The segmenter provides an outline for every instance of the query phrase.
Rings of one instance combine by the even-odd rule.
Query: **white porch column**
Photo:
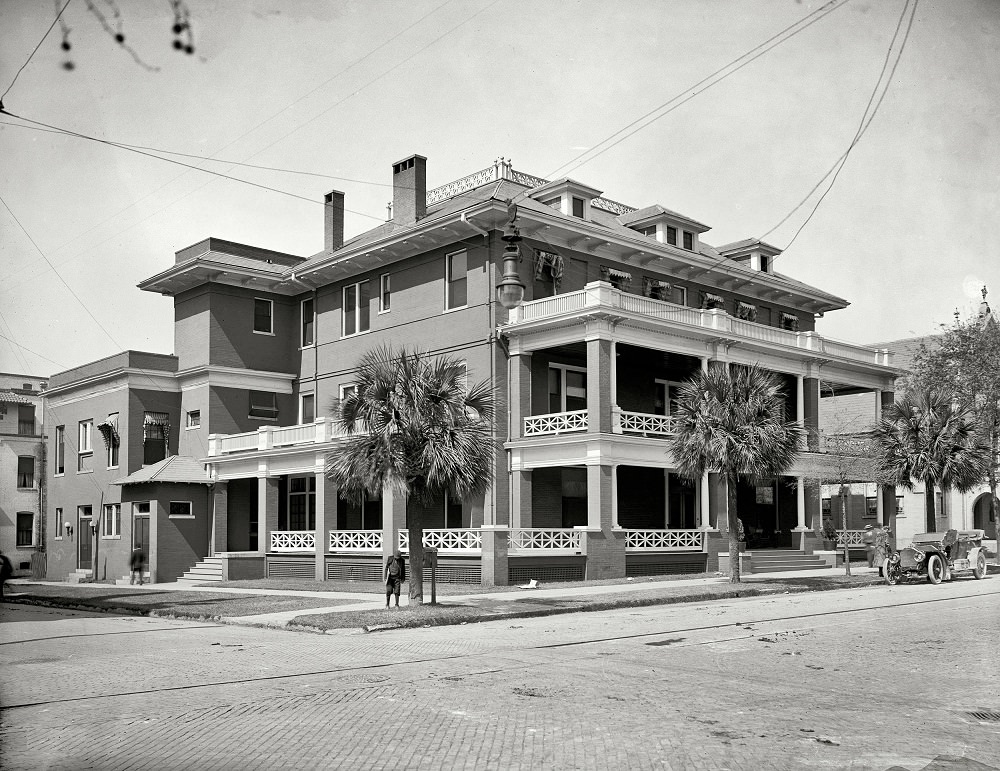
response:
[[[610,402],[613,409],[617,404],[617,340],[611,339],[610,364]],[[617,524],[617,516],[613,521]]]
[[[619,464],[612,464],[611,471],[611,525],[614,530],[620,528],[618,517],[618,470]],[[612,383],[614,383],[614,368],[612,364]],[[614,357],[612,354],[612,363],[614,362]],[[612,346],[612,351],[615,349]]]
[[[327,478],[321,469],[315,473],[316,483],[315,506],[316,510],[315,527],[315,580],[320,581],[327,579],[325,570],[327,545],[329,537],[328,532],[327,515],[328,497],[332,496],[334,504],[337,497],[337,486]]]
[[[709,499],[709,482],[708,473],[706,472],[701,476],[698,491],[698,502],[700,517],[700,525],[701,529],[708,531],[713,529],[711,525]]]
[[[268,479],[262,476],[257,478],[258,484],[257,529],[257,546],[256,551],[261,554],[266,553],[269,545],[266,541],[268,537],[266,524],[267,514],[268,486]]]
[[[800,476],[796,478],[797,483],[796,487],[797,497],[797,524],[796,531],[807,531],[806,521],[805,478]]]
[[[702,372],[707,372],[709,368],[709,357],[700,357],[700,367]]]
[[[796,421],[801,427],[805,428],[804,379],[804,375],[796,375]]]

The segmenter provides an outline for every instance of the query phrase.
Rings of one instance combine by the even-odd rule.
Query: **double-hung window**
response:
[[[343,290],[343,336],[349,336],[369,331],[370,327],[370,281],[367,280],[345,286]]]
[[[266,299],[254,298],[254,309],[253,332],[261,334],[273,334],[273,302]]]
[[[55,430],[54,451],[54,473],[56,476],[65,474],[65,426],[57,426]]]
[[[391,274],[382,274],[380,277],[380,292],[379,313],[386,313],[390,311],[391,307]]]
[[[572,411],[583,410],[587,408],[587,374],[584,368],[562,365],[550,365],[549,372],[549,413],[568,412]]]
[[[314,344],[315,315],[314,310],[314,302],[312,298],[301,301],[301,338],[300,343],[301,347],[308,347]]]
[[[105,504],[102,512],[101,529],[101,536],[104,538],[116,538],[120,537],[121,529],[121,503],[115,503],[113,504]]]
[[[33,512],[17,512],[16,517],[16,547],[30,547],[34,546],[34,522],[35,516]]]
[[[687,250],[694,250],[693,234],[687,231],[683,231],[683,248]]]
[[[315,394],[302,394],[300,398],[300,423],[305,424],[315,422]]]
[[[271,392],[255,391],[251,390],[249,393],[249,417],[276,420],[278,416],[278,407],[275,393]]]
[[[79,422],[78,431],[78,472],[83,472],[92,470],[91,465],[91,460],[93,453],[93,446],[92,442],[93,434],[93,420],[90,419]]]
[[[666,242],[671,245],[677,245],[677,227],[667,225],[665,229],[666,231]]]
[[[34,405],[18,405],[18,434],[24,436],[30,436],[35,435],[35,409]]]
[[[311,531],[316,529],[316,475],[306,477],[292,477],[289,481],[289,530],[296,531]]]
[[[446,311],[467,306],[467,270],[468,266],[467,253],[465,250],[446,255]]]
[[[34,480],[35,456],[19,456],[17,460],[17,475],[16,484],[17,488],[34,488]]]

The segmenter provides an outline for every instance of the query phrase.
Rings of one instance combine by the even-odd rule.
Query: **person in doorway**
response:
[[[145,554],[142,548],[137,546],[132,552],[130,558],[130,585],[135,584],[138,578],[138,585],[143,585],[143,579],[145,564]]]
[[[386,599],[386,607],[390,607],[390,599],[393,595],[395,599],[395,606],[399,608],[399,600],[401,584],[405,579],[405,563],[401,556],[400,550],[396,550],[393,555],[388,558],[385,569]]]
[[[3,599],[4,595],[4,586],[7,580],[12,576],[13,572],[12,562],[0,551],[0,599]]]

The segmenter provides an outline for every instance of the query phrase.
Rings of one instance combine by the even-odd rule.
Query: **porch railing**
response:
[[[530,416],[524,418],[524,437],[566,433],[580,431],[586,431],[588,427],[588,410],[578,410],[576,411]]]
[[[328,442],[342,436],[335,422],[331,418],[323,417],[311,423],[280,427],[268,426],[262,427],[255,431],[233,434],[209,434],[209,457],[238,452],[257,451],[302,444],[311,444]]]
[[[316,535],[314,531],[270,531],[270,552],[278,552],[315,551]]]
[[[866,546],[863,539],[865,530],[836,530],[838,546],[843,546],[845,542],[850,547],[856,546],[861,547]]]
[[[449,552],[470,552],[480,553],[482,549],[482,534],[480,529],[428,529],[423,531],[423,546]],[[401,530],[398,534],[398,546],[401,551],[409,551],[409,532]]]
[[[692,529],[683,530],[643,529],[643,530],[626,530],[626,550],[635,552],[656,551],[660,552],[665,551],[677,552],[688,551],[699,551],[703,550],[704,531]]]
[[[608,282],[591,282],[584,289],[527,302],[510,312],[510,323],[530,322],[570,313],[592,312],[601,308],[613,308],[651,318],[657,318],[669,323],[727,333],[744,339],[761,341],[838,357],[853,361],[877,365],[892,366],[891,353],[886,349],[875,349],[826,338],[811,331],[795,331],[735,318],[721,309],[707,309],[691,308],[615,289]]]
[[[646,413],[631,412],[613,409],[613,432],[618,433],[635,433],[645,435],[667,436],[674,433],[673,417]]]
[[[383,540],[382,530],[331,530],[329,534],[329,551],[381,551]]]
[[[573,529],[549,529],[534,528],[530,529],[510,529],[509,552],[516,553],[540,551],[551,552],[580,552],[582,548],[581,541],[581,532]]]

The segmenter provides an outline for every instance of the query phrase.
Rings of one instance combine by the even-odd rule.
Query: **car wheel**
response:
[[[933,554],[928,556],[927,567],[927,579],[932,584],[940,584],[945,575],[944,566],[940,556],[936,554]]]
[[[986,575],[987,569],[985,554],[981,550],[978,554],[975,566],[973,569],[973,574],[976,579],[981,579]]]
[[[901,569],[899,563],[887,559],[883,564],[882,570],[884,577],[885,583],[890,586],[895,585],[900,581],[901,575]]]

